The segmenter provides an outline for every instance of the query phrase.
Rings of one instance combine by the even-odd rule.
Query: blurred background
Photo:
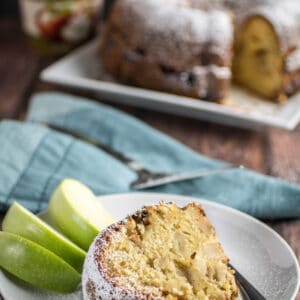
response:
[[[18,13],[18,1],[16,0],[1,0],[0,3],[0,14],[1,16],[12,15],[17,15]]]

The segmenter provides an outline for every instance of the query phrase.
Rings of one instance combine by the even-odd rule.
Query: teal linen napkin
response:
[[[62,179],[68,177],[75,178],[90,186],[95,193],[100,195],[114,193],[130,192],[129,184],[136,178],[136,174],[121,163],[103,152],[90,145],[71,137],[30,122],[24,123],[6,120],[0,123],[0,210],[5,211],[13,200],[17,200],[31,210],[35,212],[46,209],[50,195]],[[131,116],[108,106],[70,95],[58,93],[42,93],[33,97],[28,114],[28,121],[45,121],[74,130],[91,137],[113,148],[142,163],[152,171],[163,172],[186,171],[197,169],[205,170],[220,167],[223,163],[206,157],[194,152],[176,141],[152,128]],[[257,217],[270,219],[283,218],[300,218],[300,187],[293,185],[281,180],[266,176],[247,170],[236,170],[187,182],[175,183],[149,190],[151,192],[173,193],[193,196],[210,200],[233,207]]]

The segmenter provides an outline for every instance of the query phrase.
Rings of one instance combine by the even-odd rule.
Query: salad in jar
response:
[[[58,54],[66,52],[89,38],[95,30],[103,0],[19,0],[21,11],[23,28],[31,43],[40,50],[47,53]]]

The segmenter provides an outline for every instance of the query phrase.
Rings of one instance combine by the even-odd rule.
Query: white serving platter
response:
[[[262,127],[269,126],[283,128],[288,130],[292,130],[296,127],[300,120],[300,93],[296,94],[283,104],[279,104],[264,100],[247,92],[240,88],[233,86],[228,97],[223,104],[218,104],[197,99],[170,94],[121,84],[112,79],[108,74],[103,71],[99,50],[99,42],[95,40],[81,47],[64,57],[45,69],[40,76],[42,80],[59,85],[72,87],[77,89],[95,92],[97,96],[101,96],[106,100],[173,114],[230,125],[238,127]]]

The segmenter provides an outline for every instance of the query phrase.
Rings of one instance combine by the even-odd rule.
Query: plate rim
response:
[[[235,127],[253,127],[268,126],[286,129],[287,130],[293,130],[300,121],[300,109],[288,118],[257,115],[246,115],[245,113],[236,111],[224,106],[199,99],[177,95],[175,94],[148,89],[127,85],[121,83],[102,80],[98,80],[84,76],[79,76],[71,74],[57,74],[57,69],[63,64],[89,50],[98,47],[98,42],[99,37],[77,48],[73,51],[64,56],[42,70],[39,77],[43,81],[63,86],[67,86],[83,90],[87,90],[95,92],[121,96],[130,97],[130,101],[121,97],[120,100],[111,99],[107,102],[117,102],[133,106],[139,106],[148,109],[161,111],[198,119],[207,120],[207,118],[198,116],[205,113],[209,114],[211,121],[216,122],[216,117],[223,117],[227,119],[226,123],[235,123]],[[178,109],[183,108],[187,111],[191,112],[196,109],[198,117],[195,115],[188,115],[187,113],[173,112]],[[155,107],[151,106],[151,103],[156,105],[161,104],[171,106],[160,110]],[[141,97],[147,100],[146,104],[139,101]],[[238,120],[244,124],[237,125]]]

